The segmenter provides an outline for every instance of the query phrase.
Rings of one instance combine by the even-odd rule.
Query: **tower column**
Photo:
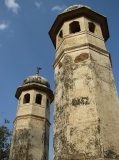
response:
[[[54,118],[54,160],[110,160],[114,159],[115,160],[119,159],[119,135],[118,137],[119,129],[119,106],[118,97],[115,85],[113,76],[111,63],[110,54],[106,49],[105,45],[105,41],[109,38],[109,35],[106,17],[97,13],[90,8],[86,6],[79,5],[75,5],[68,8],[62,13],[58,15],[54,23],[49,32],[51,38],[56,49],[56,57],[55,61],[53,65],[55,70],[55,95]]]
[[[22,86],[17,88],[16,95],[15,95],[18,100],[18,107],[16,117],[14,123],[14,128],[12,141],[10,151],[10,156],[9,160],[48,160],[49,146],[49,130],[50,124],[49,120],[50,116],[50,104],[53,100],[53,94],[51,90],[50,91],[50,86],[47,80],[37,75],[35,76],[31,76],[25,79],[23,82]]]

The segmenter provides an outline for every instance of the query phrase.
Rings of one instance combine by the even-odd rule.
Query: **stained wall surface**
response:
[[[57,35],[56,52],[56,59],[54,63],[55,75],[55,97],[54,120],[54,160],[78,160],[82,159],[91,160],[102,160],[106,159],[110,160],[115,159],[119,159],[119,139],[118,135],[119,131],[119,106],[118,97],[114,81],[111,64],[110,53],[106,49],[104,39],[102,33],[100,24],[93,21],[96,27],[95,32],[91,32],[88,27],[88,23],[92,20],[84,17],[80,17],[75,19],[69,20],[63,23],[63,24]],[[81,30],[78,32],[70,33],[70,29],[69,25],[74,21],[78,21],[80,25]],[[63,36],[58,39],[59,34],[62,29]]]
[[[40,90],[32,88],[28,90],[24,90],[24,86],[23,85],[22,90],[22,91],[19,97],[17,112],[16,117],[14,123],[14,128],[12,141],[10,151],[10,156],[9,160],[48,160],[49,150],[49,130],[50,124],[49,120],[50,114],[50,104],[51,100],[47,94],[48,93],[41,90]],[[38,99],[37,100],[37,95],[39,95]]]

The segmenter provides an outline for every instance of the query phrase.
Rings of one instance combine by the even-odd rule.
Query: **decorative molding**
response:
[[[53,64],[54,69],[57,65],[59,61],[63,56],[63,55],[67,53],[64,52],[72,52],[72,50],[81,49],[81,48],[85,49],[82,47],[86,47],[87,49],[91,49],[99,53],[100,54],[107,56],[111,55],[110,54],[109,52],[94,45],[89,43],[85,43],[81,45],[78,45],[71,47],[66,48],[62,50],[62,51],[56,59]]]
[[[32,118],[46,121],[50,127],[51,124],[48,119],[44,117],[31,114],[26,114],[28,115],[17,116],[14,121],[15,124],[17,120],[22,119]]]

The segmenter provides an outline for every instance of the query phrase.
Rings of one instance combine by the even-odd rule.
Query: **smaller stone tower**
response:
[[[49,120],[50,112],[50,104],[53,100],[53,94],[51,90],[50,91],[50,86],[47,80],[41,76],[35,75],[36,76],[31,76],[27,78],[23,81],[22,86],[18,87],[15,97],[19,100],[18,105],[18,107],[16,117],[14,123],[14,128],[13,135],[10,152],[10,156],[9,160],[48,160],[49,142],[49,130],[50,124]]]

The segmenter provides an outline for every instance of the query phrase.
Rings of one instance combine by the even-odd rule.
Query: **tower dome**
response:
[[[48,81],[44,78],[40,76],[36,75],[32,76],[30,76],[25,79],[22,84],[22,86],[27,86],[33,84],[37,84],[37,85],[45,87],[50,88],[50,85]]]
[[[52,103],[53,99],[53,93],[50,88],[50,84],[49,84],[48,80],[47,80],[43,77],[42,77],[37,74],[36,75],[30,76],[23,80],[22,85],[18,87],[15,95],[15,96],[18,100],[20,95],[23,91],[28,90],[34,89],[39,90],[43,90],[41,91],[47,92],[47,93],[49,96],[51,100]]]
[[[87,9],[92,9],[90,7],[83,5],[74,5],[72,6],[71,6],[67,8],[63,11],[63,13],[67,12],[78,9],[84,7],[89,8]]]

